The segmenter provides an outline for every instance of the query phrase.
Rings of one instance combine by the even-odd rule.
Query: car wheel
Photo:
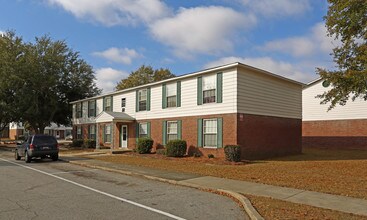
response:
[[[15,150],[15,160],[20,160],[21,158],[19,155],[17,150]]]
[[[56,155],[52,155],[52,159],[53,161],[57,161],[59,157],[57,153]]]
[[[28,152],[25,152],[25,161],[26,163],[30,163],[31,162],[31,158],[28,154]]]

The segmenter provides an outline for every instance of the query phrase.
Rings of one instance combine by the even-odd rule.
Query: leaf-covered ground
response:
[[[318,208],[306,205],[299,204],[287,202],[270,198],[254,196],[250,195],[245,195],[251,202],[254,207],[259,213],[262,216],[266,219],[278,220],[289,219],[319,220],[329,219],[356,220],[363,220],[367,219],[367,217],[336,211],[326,209]]]
[[[304,149],[304,154],[267,160],[255,161],[248,163],[232,164],[217,158],[212,159],[188,157],[182,158],[167,158],[164,156],[155,154],[145,155],[139,155],[134,153],[119,155],[112,155],[93,157],[95,159],[112,162],[121,163],[166,170],[199,174],[203,175],[255,182],[315,191],[341,195],[367,199],[367,151],[324,150],[316,149]]]

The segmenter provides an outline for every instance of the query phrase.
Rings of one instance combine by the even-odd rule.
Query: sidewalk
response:
[[[63,155],[61,158],[74,164],[116,172],[117,172],[129,175],[135,175],[167,182],[199,188],[221,190],[236,192],[242,194],[246,194],[273,198],[285,201],[313,206],[333,210],[367,216],[367,200],[349,197],[316,192],[290,188],[269,185],[221,178],[206,176],[201,176],[193,174],[181,173],[173,172],[169,171],[135,166],[129,165],[112,163],[91,159],[81,158],[77,156],[67,155]]]

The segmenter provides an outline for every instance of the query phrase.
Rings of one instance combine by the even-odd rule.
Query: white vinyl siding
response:
[[[317,82],[305,88],[304,87],[302,99],[303,105],[303,121],[331,120],[357,119],[367,119],[366,108],[367,110],[367,102],[362,99],[358,98],[354,101],[350,99],[345,106],[336,105],[332,110],[328,111],[327,110],[330,104],[320,104],[321,100],[315,96],[322,94],[332,88],[331,85],[326,88],[322,86],[323,81],[321,80]]]
[[[239,68],[238,79],[238,92],[237,96],[238,102],[238,112],[243,113],[259,115],[293,118],[302,119],[302,85],[276,78],[254,70]]]

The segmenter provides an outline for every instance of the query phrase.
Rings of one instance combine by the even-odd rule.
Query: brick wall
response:
[[[367,119],[358,119],[354,120],[338,120],[316,121],[304,121],[302,124],[302,141],[303,147],[312,147],[332,149],[358,149],[367,150]]]
[[[301,142],[301,133],[302,123],[301,119],[296,119],[277,117],[242,114],[238,114],[238,143],[241,147],[241,153],[242,159],[259,159],[301,153],[302,149]]]

